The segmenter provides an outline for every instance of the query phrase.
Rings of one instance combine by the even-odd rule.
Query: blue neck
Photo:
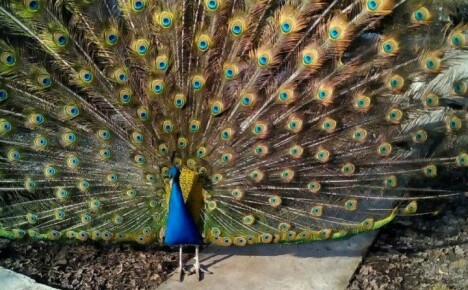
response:
[[[165,244],[170,245],[200,244],[202,241],[198,228],[185,205],[179,179],[179,172],[178,172],[172,176],[172,184],[168,211],[168,215],[165,234]]]

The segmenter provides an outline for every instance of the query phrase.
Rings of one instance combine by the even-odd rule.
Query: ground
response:
[[[447,204],[444,211],[438,216],[422,216],[414,218],[399,218],[381,231],[351,283],[347,290],[402,289],[428,289],[433,290],[468,289],[468,200],[466,197]]]
[[[468,199],[463,198],[447,204],[444,211],[435,217],[426,215],[410,218],[399,218],[388,226],[383,228],[349,285],[348,290],[361,289],[428,289],[432,290],[461,289],[468,289],[468,203]],[[40,283],[62,289],[153,289],[165,280],[177,267],[177,249],[152,246],[128,245],[108,245],[88,243],[84,244],[60,244],[40,241],[34,242],[0,240],[0,266],[25,274]],[[187,261],[193,255],[185,253],[183,259]]]
[[[10,242],[3,239],[0,256],[0,266],[7,268],[26,275],[41,283],[61,289],[148,289],[153,288],[161,283],[176,269],[178,262],[178,252],[170,248],[160,248],[153,246],[125,245],[79,244],[63,245],[51,242],[40,241],[32,243],[21,241]],[[188,260],[191,256],[184,253],[184,260]]]

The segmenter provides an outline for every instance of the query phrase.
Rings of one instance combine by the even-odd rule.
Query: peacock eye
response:
[[[145,164],[145,157],[141,155],[136,155],[134,158],[135,163],[139,165],[141,165]]]
[[[203,86],[205,82],[205,80],[202,76],[196,75],[198,76],[194,76],[191,81],[192,87],[195,90],[200,90]]]
[[[260,67],[264,67],[268,65],[270,63],[271,57],[268,53],[263,53],[258,56],[257,61]]]
[[[428,94],[422,98],[422,102],[425,107],[437,107],[439,104],[439,98],[437,95],[433,94]]]
[[[198,49],[202,52],[204,52],[209,49],[211,42],[211,38],[208,36],[210,35],[202,34],[204,35],[200,35],[197,40],[197,45]]]
[[[44,122],[44,116],[41,114],[32,114],[30,118],[32,122],[33,123],[39,125],[43,124]]]
[[[205,147],[201,147],[199,148],[198,148],[197,152],[197,156],[200,158],[204,158],[206,155],[206,149]]]
[[[241,105],[244,107],[249,107],[253,105],[255,100],[255,96],[252,94],[246,94],[241,97]]]
[[[328,150],[322,149],[316,153],[315,158],[320,162],[324,163],[328,161],[330,156],[330,152]]]
[[[448,129],[452,131],[457,131],[462,128],[462,122],[460,118],[454,115],[448,121],[447,126],[448,124]]]
[[[137,132],[133,132],[135,133],[132,133],[132,138],[133,142],[139,144],[143,142],[144,138],[144,137],[141,133]]]
[[[29,12],[35,12],[39,11],[40,7],[40,1],[36,0],[26,0],[24,3]]]
[[[109,130],[105,129],[102,129],[98,131],[98,135],[101,139],[106,140],[110,138],[110,134]]]
[[[392,44],[388,43],[384,43],[383,46],[385,52],[390,53],[393,51],[393,47]]]
[[[165,11],[161,13],[159,17],[159,24],[164,28],[169,28],[172,26],[173,20],[173,15],[170,13]]]
[[[148,109],[144,107],[141,107],[137,109],[137,113],[138,117],[141,121],[147,121],[149,118],[149,114]]]
[[[242,35],[245,29],[246,25],[244,20],[242,19],[237,19],[233,21],[232,21],[230,25],[230,30],[233,36],[237,37]]]
[[[232,33],[235,35],[240,35],[242,32],[242,27],[238,25],[234,25],[232,29]]]
[[[196,120],[192,120],[190,123],[189,128],[191,132],[191,133],[195,133],[199,131],[200,127],[200,122]]]
[[[135,197],[137,194],[136,190],[132,189],[130,189],[126,191],[126,195],[131,198]],[[117,218],[121,221],[124,219],[120,216]]]
[[[431,59],[430,59],[426,61],[426,67],[430,69],[434,68],[435,64],[433,60]]]
[[[224,153],[221,157],[222,162],[227,163],[231,161],[232,159],[232,154],[228,153]]]
[[[173,131],[173,123],[169,120],[167,120],[163,122],[163,131],[167,133],[169,133]]]
[[[258,135],[259,134],[263,133],[265,130],[265,125],[261,124],[256,124],[253,129],[254,133]]]
[[[224,109],[224,104],[222,102],[218,101],[217,101],[212,104],[211,109],[212,114],[216,116],[222,113]]]
[[[113,173],[112,173],[107,176],[107,180],[111,182],[114,182],[118,180],[118,178],[117,174]]]
[[[459,155],[458,155],[456,159],[456,164],[460,167],[468,167],[468,155],[467,153],[463,153]]]
[[[222,175],[220,174],[215,174],[214,176],[213,174],[212,180],[213,184],[218,184],[222,179]]]
[[[227,129],[222,130],[220,134],[222,140],[226,141],[230,140],[233,134],[233,130],[229,128],[225,128]]]
[[[186,148],[188,142],[186,138],[181,137],[181,138],[178,139],[178,146],[181,150],[182,149]]]
[[[329,36],[332,40],[336,40],[339,39],[342,33],[342,31],[341,27],[332,27],[329,31]]]
[[[42,74],[37,77],[37,81],[38,85],[42,87],[43,88],[47,88],[51,86],[52,84],[52,80],[50,76],[51,75],[46,74]]]
[[[79,72],[79,77],[81,81],[87,84],[91,83],[94,77],[93,78],[93,73],[91,71],[84,69]]]
[[[77,166],[79,164],[79,160],[78,158],[74,156],[75,157],[71,157],[70,159],[70,163],[75,166]]]
[[[287,100],[288,96],[288,93],[285,91],[281,91],[279,95],[279,98],[284,101]]]
[[[16,161],[20,159],[21,155],[17,150],[13,150],[13,149],[9,151],[7,155],[9,161]]]
[[[9,67],[14,66],[16,63],[16,56],[12,53],[8,52],[4,52],[0,54],[0,59],[3,64]]]
[[[462,47],[465,46],[465,35],[462,33],[458,32],[454,32],[451,37],[450,39],[450,43],[454,46],[458,47]]]
[[[420,10],[418,10],[414,12],[414,16],[416,20],[420,21],[424,20],[424,13]]]
[[[156,94],[158,95],[162,93],[164,89],[164,85],[162,81],[160,80],[153,80],[151,84],[152,91]]]
[[[463,81],[457,81],[453,83],[453,92],[458,95],[465,95],[467,93],[468,89],[468,88],[467,84]]]
[[[174,99],[174,104],[178,109],[183,108],[186,102],[186,100],[185,96],[181,94],[177,94]]]
[[[118,36],[115,34],[112,33],[107,36],[107,40],[109,44],[115,44],[118,40]]]
[[[146,54],[148,51],[150,44],[148,40],[144,39],[139,39],[135,41],[134,41],[132,45],[132,47],[133,51],[142,56]]]
[[[305,54],[303,57],[303,63],[306,64],[311,64],[313,61],[313,56],[309,55],[310,54]]]
[[[367,3],[367,8],[372,11],[375,11],[378,7],[379,6],[377,2],[375,1],[377,0],[369,0]]]
[[[169,151],[169,150],[166,144],[161,144],[159,147],[159,152],[164,155],[166,155]]]
[[[207,42],[202,40],[202,41],[199,42],[199,46],[200,50],[206,50],[208,46],[208,43]]]
[[[6,90],[2,89],[0,89],[0,102],[5,100],[8,99],[8,92]]]
[[[431,14],[429,10],[425,7],[423,6],[413,12],[411,17],[411,21],[414,23],[418,24],[422,24],[426,23],[430,20],[431,16]]]
[[[233,65],[227,65],[224,69],[224,75],[226,79],[230,80],[237,76],[238,72],[238,70],[237,66]]]
[[[327,118],[322,122],[321,129],[324,131],[328,133],[330,133],[334,131],[336,129],[337,123],[335,120],[328,118]]]
[[[167,59],[165,58],[161,58],[157,59],[157,65],[158,69],[163,71],[167,69],[168,64],[167,63]]]
[[[206,5],[206,7],[209,9],[207,10],[213,11],[217,10],[219,6],[218,0],[207,0],[209,1],[205,1]]]
[[[291,18],[285,18],[280,21],[280,29],[283,34],[288,34],[292,32],[293,30],[294,24],[294,20]]]
[[[133,3],[132,8],[136,11],[138,12],[144,9],[146,5],[146,2],[142,0],[134,0]]]
[[[128,75],[125,69],[119,68],[114,71],[113,76],[114,79],[117,83],[122,84],[126,83],[128,80]]]
[[[62,47],[66,46],[68,44],[69,36],[62,32],[57,32],[53,34],[53,39],[55,43],[57,46]]]

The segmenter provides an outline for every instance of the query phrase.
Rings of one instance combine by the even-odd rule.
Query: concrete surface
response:
[[[0,289],[5,290],[54,290],[56,289],[42,284],[37,283],[32,279],[24,275],[16,273],[10,270],[0,267]]]
[[[180,283],[178,273],[173,274],[169,280],[158,287],[158,290],[176,290],[181,289],[202,290],[240,290],[244,289],[257,290],[293,289],[298,290],[304,289],[311,290],[336,290],[345,289],[367,250],[375,238],[377,232],[369,232],[346,239],[298,245],[261,245],[241,247],[217,247],[211,246],[204,249],[200,254],[200,263],[214,274],[205,274],[202,281],[197,281],[195,275],[185,276],[184,282]]]

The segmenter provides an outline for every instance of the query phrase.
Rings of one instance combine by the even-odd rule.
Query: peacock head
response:
[[[178,180],[180,176],[180,170],[175,166],[171,166],[169,170],[169,176],[171,180]]]

